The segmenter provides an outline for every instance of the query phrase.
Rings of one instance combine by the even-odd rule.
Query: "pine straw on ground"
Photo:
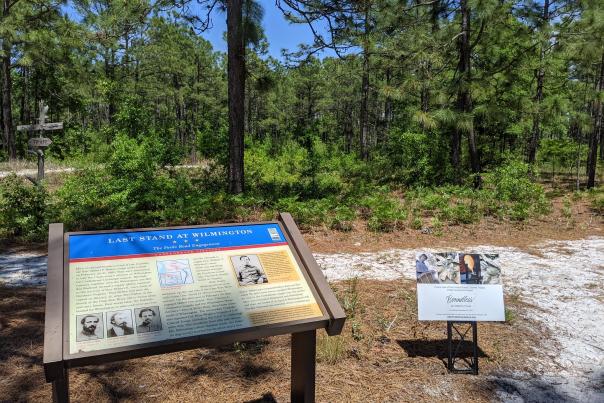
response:
[[[479,323],[480,372],[478,376],[448,374],[446,368],[446,324],[442,322],[417,322],[415,284],[407,280],[385,282],[362,280],[349,280],[332,285],[348,312],[349,318],[341,337],[328,339],[322,330],[318,334],[318,358],[316,384],[317,402],[404,402],[456,400],[461,401],[490,401],[494,396],[493,376],[515,370],[531,372],[530,358],[543,359],[536,350],[540,339],[547,337],[547,332],[539,324],[517,319],[507,323]],[[237,344],[218,349],[205,348],[70,370],[71,401],[96,401],[231,402],[289,402],[290,352],[290,338],[286,335],[250,343]],[[0,401],[48,402],[51,395],[50,385],[45,383],[42,366],[44,288],[0,288]],[[516,296],[508,296],[507,305],[512,317],[520,318],[524,307]]]

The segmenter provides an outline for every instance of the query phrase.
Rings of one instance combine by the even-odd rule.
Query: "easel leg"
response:
[[[448,350],[448,360],[447,365],[449,372],[456,373],[471,373],[477,375],[478,373],[478,351],[477,328],[477,322],[458,322],[448,321],[447,324]],[[466,358],[458,357],[458,353],[463,344],[470,341],[465,338],[469,336],[470,329],[472,332],[472,338],[471,342],[472,348],[472,360],[467,360]],[[458,368],[454,365],[456,361],[463,361],[468,364],[467,368]],[[455,345],[453,342],[453,333],[455,333],[459,338],[455,340]],[[466,325],[466,327],[460,327],[460,325]]]
[[[475,320],[473,323],[472,321],[473,333],[473,366],[474,374],[478,376],[478,342],[477,327],[477,323]]]
[[[315,403],[315,372],[316,350],[316,334],[315,330],[292,334],[291,353],[291,399],[292,403]]]
[[[447,321],[447,326],[448,348],[448,364],[447,366],[449,371],[453,371],[454,370],[453,359],[453,354],[452,333],[452,323],[451,321]]]
[[[64,367],[63,372],[63,376],[56,379],[52,382],[52,387],[53,403],[69,403],[69,380],[68,369]]]

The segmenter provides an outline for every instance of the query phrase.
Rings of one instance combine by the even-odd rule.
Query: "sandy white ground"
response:
[[[604,402],[604,238],[592,237],[584,240],[568,241],[548,241],[525,250],[509,247],[477,246],[465,251],[499,253],[505,292],[510,295],[516,294],[529,305],[523,315],[541,321],[551,331],[551,338],[542,341],[541,347],[548,351],[549,360],[530,363],[540,376],[523,373],[509,373],[490,379],[498,385],[498,397],[504,401],[533,402],[553,402],[566,401],[589,402]],[[410,279],[415,279],[414,261],[416,250],[399,249],[373,253],[347,254],[321,254],[315,255],[327,278],[334,281],[355,277],[371,279],[390,280],[403,277]]]
[[[6,177],[14,173],[18,176],[27,176],[35,178],[37,174],[37,169],[23,169],[16,171],[0,171],[0,178]],[[50,169],[45,169],[45,174],[56,173],[73,172],[76,170],[73,168],[52,168]]]
[[[526,373],[503,373],[489,378],[498,386],[497,395],[500,400],[518,402],[604,402],[604,238],[593,237],[587,239],[572,241],[548,241],[522,250],[517,248],[480,245],[464,251],[499,253],[503,272],[504,291],[509,295],[517,295],[528,304],[524,315],[542,322],[550,331],[552,337],[542,341],[541,347],[548,352],[548,360],[538,360],[528,357],[537,375]],[[414,257],[417,250],[399,249],[372,253],[344,254],[315,254],[316,259],[330,282],[356,277],[370,279],[387,280],[402,278],[415,279]],[[12,286],[40,285],[45,283],[46,267],[46,257],[41,255],[23,254],[0,255],[0,281]]]
[[[44,255],[33,253],[21,253],[17,254],[0,254],[0,283],[12,286],[23,286],[42,285],[46,283],[47,257]]]

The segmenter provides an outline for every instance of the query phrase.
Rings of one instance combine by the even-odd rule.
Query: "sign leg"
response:
[[[473,370],[475,375],[478,375],[478,340],[477,327],[477,323],[475,320],[473,323],[472,321],[473,339]]]
[[[291,399],[292,403],[315,403],[315,372],[316,350],[316,330],[311,330],[292,334],[291,357]]]
[[[64,367],[63,372],[63,376],[59,377],[52,381],[52,387],[53,403],[69,403],[69,392],[68,369]]]
[[[448,348],[448,364],[447,366],[449,371],[451,372],[454,370],[453,357],[453,350],[452,329],[452,323],[451,321],[447,321],[447,326]]]
[[[469,322],[458,322],[448,321],[447,324],[448,350],[448,360],[447,365],[449,372],[456,373],[469,373],[477,375],[478,373],[478,351],[477,328],[477,322],[473,321]],[[458,356],[458,353],[463,349],[464,343],[469,343],[471,343],[472,353],[471,359],[469,359],[464,356]],[[455,366],[456,361],[462,361],[468,365],[464,368],[459,368]],[[472,337],[471,341],[465,338],[469,336],[470,330]],[[453,340],[454,333],[459,337]]]

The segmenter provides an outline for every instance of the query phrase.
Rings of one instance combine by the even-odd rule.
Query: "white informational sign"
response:
[[[426,252],[416,253],[416,263],[418,314],[418,320],[461,321],[505,321],[505,315],[503,295],[503,287],[501,281],[501,270],[497,254],[432,253]]]

